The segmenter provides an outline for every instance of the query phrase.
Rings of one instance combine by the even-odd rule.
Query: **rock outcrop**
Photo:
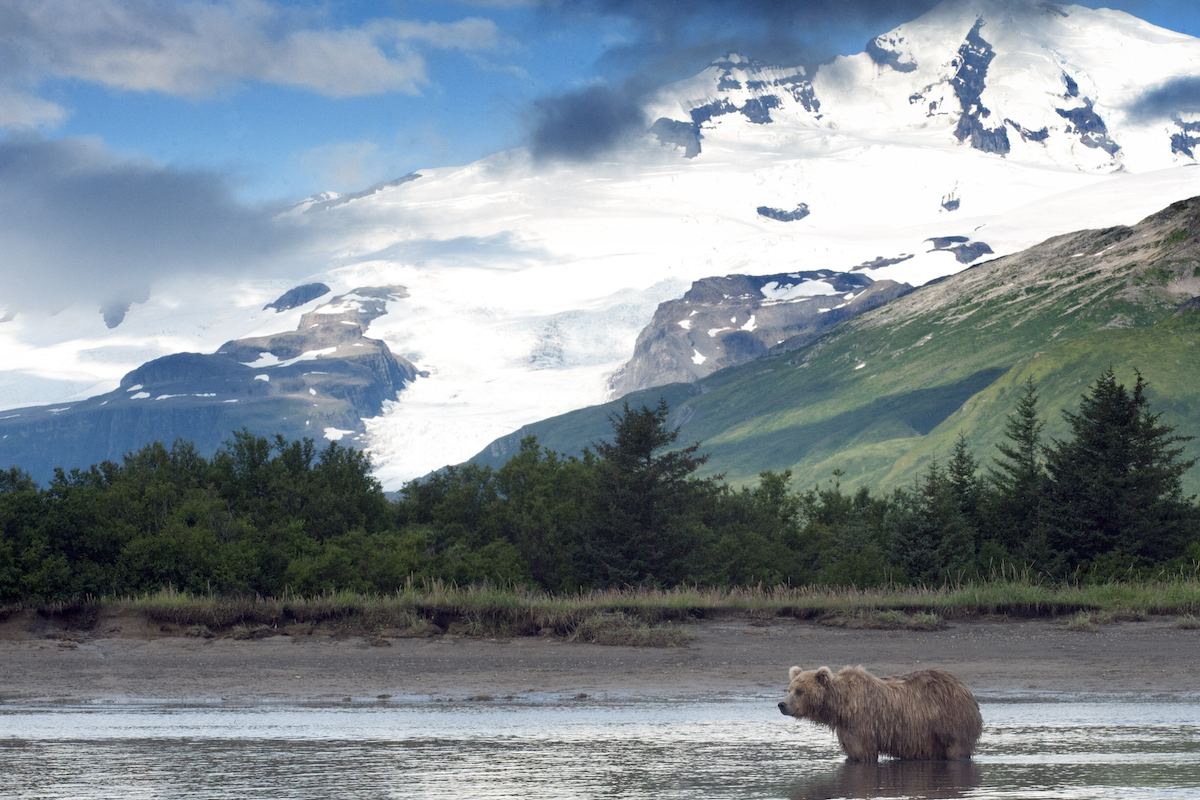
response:
[[[615,396],[668,383],[696,381],[718,370],[774,352],[783,352],[808,343],[838,323],[911,291],[911,286],[890,281],[875,282],[864,274],[819,271],[760,276],[734,275],[697,280],[681,299],[660,304],[651,323],[639,335],[633,357],[611,383]]]

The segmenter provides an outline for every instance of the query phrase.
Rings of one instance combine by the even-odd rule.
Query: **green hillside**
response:
[[[683,441],[702,441],[711,458],[707,467],[733,484],[751,480],[762,470],[792,469],[796,485],[812,485],[841,469],[843,485],[885,488],[910,482],[931,458],[946,459],[961,431],[977,456],[989,461],[1019,387],[1031,375],[1037,383],[1048,436],[1066,435],[1060,409],[1076,407],[1080,394],[1111,364],[1122,381],[1132,383],[1137,368],[1148,381],[1151,404],[1181,435],[1200,435],[1200,311],[1180,306],[1200,292],[1200,197],[1173,205],[1135,225],[1058,236],[1021,253],[978,265],[851,320],[807,347],[714,373],[697,384],[674,384],[625,396],[630,405],[655,405],[661,395],[671,406]],[[622,404],[618,401],[539,422],[494,443],[473,460],[498,465],[512,455],[521,436],[534,433],[545,446],[571,455],[609,432],[608,416]],[[1184,478],[1188,492],[1200,491],[1200,469]],[[1189,454],[1200,455],[1200,441]]]

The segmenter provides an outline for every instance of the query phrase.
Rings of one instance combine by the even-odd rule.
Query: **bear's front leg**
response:
[[[878,746],[873,740],[853,730],[838,730],[838,737],[839,743],[846,754],[849,761],[856,762],[877,763],[879,754]]]

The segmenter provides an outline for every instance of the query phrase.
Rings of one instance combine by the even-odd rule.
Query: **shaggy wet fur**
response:
[[[789,673],[790,683],[786,697],[778,705],[782,713],[832,728],[849,760],[874,762],[882,754],[904,759],[969,759],[982,731],[982,719],[975,698],[962,682],[948,673],[937,670],[922,670],[895,677],[877,678],[860,667],[848,667],[834,674],[826,666],[809,672],[793,666]]]

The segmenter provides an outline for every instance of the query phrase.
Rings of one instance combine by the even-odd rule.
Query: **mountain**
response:
[[[1121,12],[1048,4],[949,0],[927,14],[872,40],[864,51],[812,69],[758,64],[730,54],[692,78],[664,88],[647,102],[645,137],[592,163],[538,162],[525,149],[501,153],[463,167],[427,169],[350,194],[322,193],[281,213],[277,221],[314,242],[322,269],[287,279],[181,277],[159,281],[145,300],[121,309],[87,303],[45,314],[0,308],[0,408],[74,409],[121,390],[123,376],[158,358],[184,352],[213,355],[226,343],[293,332],[316,299],[284,311],[263,307],[298,285],[321,284],[339,297],[365,286],[405,286],[363,330],[419,373],[392,399],[355,411],[355,421],[325,427],[360,430],[387,488],[475,454],[489,442],[533,422],[609,400],[614,392],[676,377],[642,373],[634,349],[662,303],[677,301],[701,279],[829,272],[916,286],[1073,230],[1132,224],[1169,203],[1200,194],[1196,156],[1200,116],[1171,104],[1173,82],[1200,76],[1200,40],[1157,28]],[[84,466],[85,453],[49,432],[44,452],[66,466]],[[150,434],[124,418],[115,421],[107,452],[117,452]],[[284,432],[283,410],[253,420],[256,434]],[[26,456],[0,440],[0,465]],[[172,424],[153,431],[167,439],[192,431]],[[696,349],[714,365],[729,353]],[[687,352],[676,350],[671,363],[688,368]]]
[[[779,69],[732,56],[715,63],[701,75],[663,91],[657,109],[664,115],[654,124],[660,138],[687,139],[684,156],[699,156],[711,131],[730,121],[766,126],[782,120],[794,129],[840,130],[894,141],[897,136],[917,135],[942,145],[948,136],[965,147],[1017,161],[1104,172],[1122,168],[1139,172],[1168,167],[1192,156],[1198,126],[1177,113],[1150,113],[1138,98],[1179,78],[1195,77],[1199,66],[1194,40],[1147,24],[1125,13],[1049,3],[948,0],[918,19],[869,41],[863,53],[835,59],[808,76],[803,68]]]
[[[177,353],[153,360],[124,375],[117,389],[64,407],[28,407],[0,412],[0,453],[41,481],[53,477],[55,467],[77,467],[114,459],[155,439],[169,443],[180,437],[195,443],[202,452],[211,452],[243,426],[261,434],[282,434],[288,438],[319,437],[361,446],[363,418],[376,416],[419,373],[409,361],[394,356],[384,342],[364,336],[369,323],[385,312],[387,300],[405,297],[404,287],[360,287],[303,313],[295,331],[226,342],[213,354]],[[328,287],[308,285],[291,290],[266,307],[285,310],[308,304],[328,292]]]
[[[679,384],[633,393],[619,402],[577,411],[529,426],[489,446],[474,460],[495,465],[510,457],[522,436],[534,434],[545,447],[572,454],[611,432],[607,419],[625,403],[655,405],[661,396],[672,405],[681,442],[701,441],[711,459],[705,468],[735,483],[753,480],[759,471],[791,469],[799,487],[826,481],[839,469],[843,485],[883,488],[910,483],[934,459],[947,460],[961,432],[976,455],[988,464],[1026,379],[1037,382],[1048,437],[1068,434],[1059,409],[1074,409],[1087,387],[1110,365],[1131,385],[1135,368],[1149,381],[1148,395],[1154,409],[1182,435],[1200,436],[1200,357],[1200,201],[1199,197],[1172,205],[1130,227],[1118,226],[1053,237],[1023,252],[982,263],[849,320],[805,347],[716,372],[693,384]],[[1200,491],[1200,475],[1195,469],[1184,478],[1189,491]]]

